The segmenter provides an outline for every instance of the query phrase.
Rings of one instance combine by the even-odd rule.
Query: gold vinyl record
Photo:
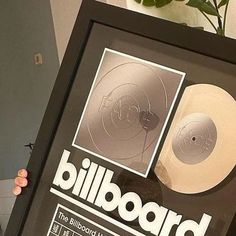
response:
[[[236,103],[233,97],[223,89],[213,85],[203,84],[189,86],[186,88],[180,102],[166,139],[157,164],[155,170],[157,176],[167,187],[177,192],[191,194],[203,192],[208,190],[214,187],[224,180],[228,176],[235,166],[236,162],[236,126],[235,122],[236,112]]]

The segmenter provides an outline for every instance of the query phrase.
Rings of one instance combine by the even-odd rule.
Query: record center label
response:
[[[122,195],[120,187],[111,181],[115,172],[93,162],[86,158],[82,161],[82,168],[78,171],[75,165],[69,162],[70,151],[64,150],[55,176],[52,184],[58,187],[64,192],[68,190],[68,195],[72,194],[79,199],[83,199],[92,204],[108,212],[111,212],[117,210],[121,219],[130,222],[138,220],[139,224],[142,229],[155,235],[165,236],[169,235],[174,225],[178,225],[175,236],[183,236],[188,231],[192,232],[196,236],[204,236],[210,223],[212,217],[204,213],[199,223],[192,220],[182,220],[183,216],[173,211],[168,209],[163,206],[159,206],[156,202],[149,202],[142,205],[142,200],[138,194],[134,192],[128,192]],[[127,204],[131,202],[133,205],[133,210],[127,210]],[[154,218],[151,221],[147,218],[149,213],[153,214]],[[65,180],[64,176],[65,173],[69,174]],[[113,195],[108,200],[107,195]],[[136,234],[140,236],[145,234]],[[69,197],[68,199],[75,199]]]

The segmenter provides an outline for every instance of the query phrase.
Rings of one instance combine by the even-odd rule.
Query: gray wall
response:
[[[9,179],[14,177],[18,169],[26,166],[30,156],[30,149],[23,146],[30,142],[34,143],[36,138],[39,127],[59,68],[59,64],[52,18],[49,0],[37,1],[39,0],[23,0],[19,1],[11,0],[0,0],[0,179]],[[34,54],[39,52],[42,53],[44,62],[42,65],[36,66],[34,62]]]

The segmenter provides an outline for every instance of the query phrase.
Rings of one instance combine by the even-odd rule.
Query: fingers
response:
[[[27,178],[28,174],[28,173],[26,169],[22,169],[18,171],[18,177],[20,177]]]
[[[15,186],[12,191],[15,196],[17,196],[21,194],[22,190],[23,189],[19,186]]]
[[[28,180],[26,178],[20,177],[16,177],[15,180],[15,184],[20,187],[26,187],[28,184]]]
[[[26,187],[28,185],[28,181],[27,179],[28,173],[26,169],[22,169],[18,171],[17,175],[18,175],[15,179],[15,186],[12,191],[14,195],[18,196],[19,195],[20,195],[22,191],[22,187]]]

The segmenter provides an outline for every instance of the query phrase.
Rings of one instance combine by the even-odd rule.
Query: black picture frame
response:
[[[12,212],[5,236],[17,236],[21,234],[25,222],[39,182],[41,177],[54,136],[60,122],[61,117],[75,77],[75,74],[83,56],[84,49],[94,23],[97,23],[124,31],[180,48],[203,55],[236,65],[236,41],[232,39],[223,37],[206,32],[163,20],[141,14],[124,9],[112,6],[99,2],[91,0],[84,0],[77,19],[60,69],[58,75],[48,106],[39,131],[35,146],[29,163],[27,169],[29,173],[29,185],[17,199]],[[235,221],[232,225],[228,235],[233,235],[236,229]]]

